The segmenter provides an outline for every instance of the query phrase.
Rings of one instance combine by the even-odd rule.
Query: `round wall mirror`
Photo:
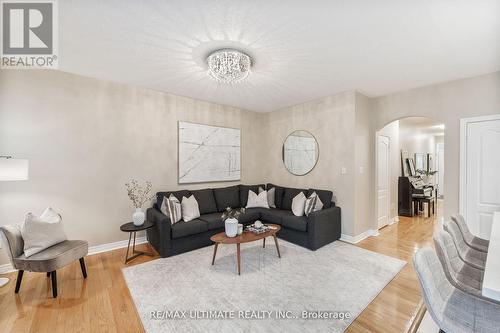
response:
[[[314,136],[310,132],[303,130],[297,130],[288,135],[283,145],[282,154],[283,163],[288,171],[293,174],[298,176],[305,175],[311,171],[315,166],[319,157],[319,146]]]

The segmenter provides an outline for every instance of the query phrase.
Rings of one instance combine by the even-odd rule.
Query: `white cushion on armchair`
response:
[[[40,252],[54,245],[67,240],[67,236],[64,232],[62,225],[62,219],[60,215],[51,208],[49,207],[38,217],[31,213],[28,213],[21,229],[21,233],[24,243],[24,255],[27,257]]]

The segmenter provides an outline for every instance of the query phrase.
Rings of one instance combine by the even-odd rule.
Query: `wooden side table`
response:
[[[129,238],[125,260],[125,264],[139,256],[144,255],[153,256],[153,253],[147,252],[139,251],[135,249],[136,237],[136,232],[146,230],[156,225],[154,223],[149,221],[145,221],[143,225],[139,226],[136,226],[131,222],[121,225],[120,230],[124,232],[129,232]],[[132,255],[130,258],[129,255],[130,245],[132,237],[133,233],[133,242]]]

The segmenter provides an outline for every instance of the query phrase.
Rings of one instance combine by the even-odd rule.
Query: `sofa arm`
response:
[[[337,205],[329,208],[320,210],[309,214],[307,223],[308,225],[308,231],[309,249],[315,250],[340,238],[341,234],[341,209]]]
[[[150,243],[154,247],[161,257],[166,257],[170,255],[171,247],[171,222],[169,217],[165,215],[155,207],[147,209],[147,220],[151,222],[155,223],[155,226],[147,230],[148,239]]]

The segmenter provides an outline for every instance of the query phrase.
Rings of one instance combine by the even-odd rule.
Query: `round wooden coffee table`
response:
[[[236,244],[237,248],[237,264],[238,274],[239,276],[241,271],[240,266],[240,243],[246,243],[260,240],[263,239],[263,247],[265,247],[265,237],[273,237],[276,247],[279,259],[281,258],[276,233],[281,230],[281,226],[274,224],[265,224],[268,226],[274,228],[260,234],[255,234],[249,231],[244,231],[242,234],[235,237],[229,237],[223,232],[214,235],[210,238],[214,243],[214,251],[213,256],[212,265],[214,265],[217,249],[219,244]]]

